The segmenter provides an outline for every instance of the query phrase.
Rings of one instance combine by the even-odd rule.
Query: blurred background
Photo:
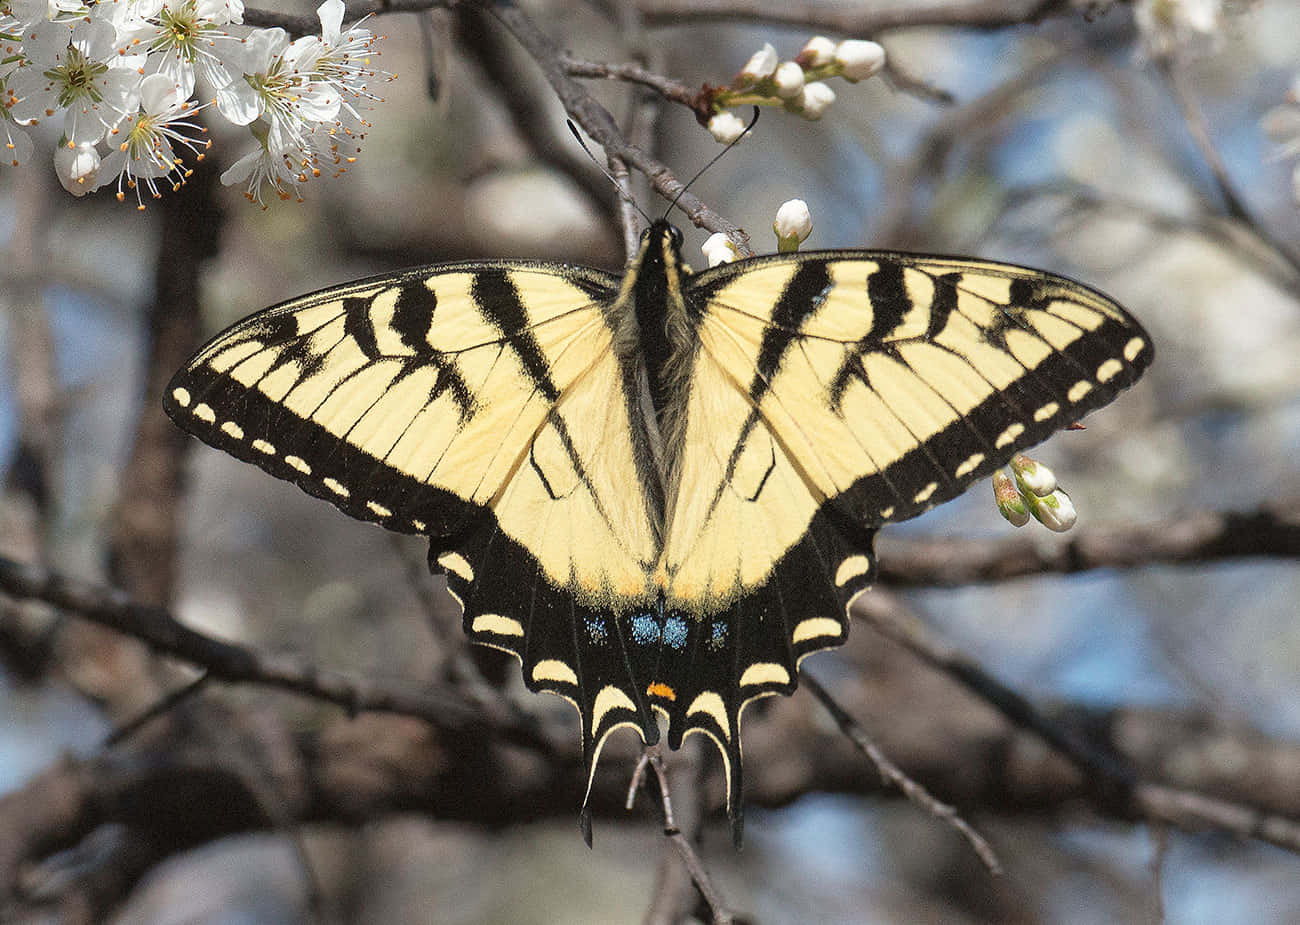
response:
[[[111,804],[70,808],[9,885],[8,910],[23,921],[282,922],[310,920],[313,889],[341,922],[651,922],[663,841],[654,800],[644,793],[630,814],[618,808],[637,754],[633,733],[616,734],[597,773],[594,853],[578,836],[577,720],[566,703],[524,692],[513,661],[465,651],[456,607],[425,567],[422,543],[355,523],[298,490],[170,430],[160,411],[161,363],[252,311],[317,288],[417,263],[476,257],[539,256],[618,270],[624,253],[611,190],[565,131],[563,111],[534,66],[491,20],[437,13],[431,50],[411,13],[375,17],[384,68],[395,73],[355,165],[263,210],[213,180],[244,144],[216,118],[206,165],[181,193],[137,211],[104,191],[76,200],[60,189],[47,160],[0,172],[0,463],[5,473],[0,552],[167,607],[198,631],[359,676],[423,683],[468,663],[476,695],[512,704],[549,730],[559,757],[407,718],[361,714],[262,687],[211,683],[166,722],[106,748],[111,730],[196,673],[118,634],[33,602],[0,596],[0,825],[14,824],[52,770],[75,765],[121,783]],[[1012,261],[1072,276],[1112,295],[1144,322],[1156,343],[1157,361],[1137,387],[1035,453],[1056,471],[1080,510],[1080,527],[1139,524],[1300,498],[1300,224],[1289,159],[1262,126],[1300,76],[1300,9],[1290,0],[1234,4],[1206,42],[1180,49],[1171,66],[1153,59],[1130,3],[1046,4],[1038,22],[945,26],[944,4],[891,4],[900,27],[875,32],[897,73],[834,87],[839,98],[819,123],[774,111],[691,188],[707,205],[749,231],[757,252],[776,250],[768,229],[781,202],[804,198],[816,224],[804,248],[891,247]],[[674,765],[704,806],[700,853],[731,909],[755,922],[1291,922],[1300,919],[1300,857],[1256,840],[1155,826],[1112,808],[1038,738],[1013,729],[992,708],[865,625],[855,625],[848,646],[805,662],[889,755],[986,834],[1007,870],[994,879],[953,831],[883,786],[807,693],[765,701],[746,712],[747,841],[737,854],[724,827],[717,753],[701,748]],[[1128,756],[1145,775],[1298,818],[1300,806],[1300,571],[1292,557],[1265,556],[901,592],[930,631],[1037,705]],[[526,2],[537,24],[577,57],[621,63],[636,53],[688,86],[725,83],[765,41],[787,60],[854,6],[809,4],[805,26],[710,3],[594,3]],[[921,537],[997,543],[1012,534],[984,487],[884,535],[880,556]],[[650,132],[654,153],[684,180],[720,149],[689,111],[664,102]],[[622,125],[645,108],[623,83],[587,82]],[[1187,108],[1199,111],[1235,198],[1226,199]],[[704,231],[685,227],[687,257],[701,267]],[[906,76],[952,95],[948,104],[908,88]],[[168,262],[199,268],[192,285],[168,275]],[[196,316],[171,307],[168,286],[192,299]],[[633,183],[651,216],[666,206]],[[1066,541],[1031,526],[1045,546]]]

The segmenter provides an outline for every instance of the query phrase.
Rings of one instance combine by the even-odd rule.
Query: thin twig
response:
[[[873,763],[884,781],[897,787],[908,799],[957,831],[970,845],[991,875],[1000,876],[1004,871],[992,846],[952,806],[937,799],[890,760],[870,738],[857,721],[836,702],[828,690],[805,670],[800,670],[800,680],[832,716],[841,730]]]
[[[658,745],[653,746],[643,746],[636,765],[630,778],[625,803],[625,809],[630,811],[634,808],[636,796],[645,781],[646,772],[649,766],[652,749],[657,749]]]
[[[591,61],[564,53],[559,56],[559,64],[569,75],[574,77],[621,80],[651,89],[667,100],[695,109],[699,105],[700,93],[678,81],[647,69],[636,63],[617,64]]]
[[[659,745],[646,748],[649,765],[656,773],[664,817],[664,835],[676,849],[681,860],[710,910],[714,925],[729,925],[735,919],[727,907],[690,841],[677,826],[672,810],[672,802],[668,776]]]
[[[119,744],[153,720],[167,713],[204,689],[211,678],[210,673],[205,670],[196,678],[172,691],[152,704],[140,713],[120,725],[107,736],[103,743],[103,748],[111,747]]]
[[[1248,227],[1300,273],[1300,253],[1289,243],[1275,237],[1255,219],[1237,190],[1228,170],[1213,141],[1209,125],[1188,82],[1183,66],[1175,60],[1161,60],[1159,69],[1171,87],[1193,140],[1215,179],[1215,183],[1228,214]]]
[[[917,76],[908,69],[898,64],[897,59],[891,54],[887,54],[884,68],[881,74],[893,89],[919,98],[929,102],[944,105],[954,105],[956,97],[949,91],[933,84],[924,78]]]
[[[607,155],[618,157],[647,177],[655,191],[669,201],[674,201],[698,228],[728,234],[742,256],[752,256],[748,235],[740,228],[713,210],[691,193],[666,165],[652,157],[642,148],[627,142],[612,116],[582,85],[565,71],[560,50],[519,7],[508,3],[476,0],[477,4],[486,9],[513,35],[535,60],[571,118],[592,138],[604,147]]]
[[[874,629],[958,681],[1017,725],[1034,732],[1088,773],[1091,779],[1107,789],[1129,792],[1136,782],[1136,775],[1122,760],[1076,733],[1049,720],[1026,698],[991,675],[972,659],[953,647],[935,639],[919,618],[908,610],[896,594],[877,589],[860,597],[853,615],[866,619]]]

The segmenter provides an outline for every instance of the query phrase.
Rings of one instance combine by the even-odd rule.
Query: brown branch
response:
[[[580,157],[567,133],[557,134],[549,93],[543,90],[526,70],[517,48],[484,11],[471,4],[455,6],[456,37],[461,47],[495,91],[495,97],[508,112],[514,124],[537,159],[572,182],[591,203],[600,216],[609,216],[614,212],[617,196],[612,186],[585,157]]]
[[[829,691],[807,671],[800,670],[800,681],[831,715],[842,732],[872,763],[884,781],[897,788],[908,799],[952,828],[966,840],[990,874],[998,877],[1003,872],[1001,863],[990,844],[951,805],[941,802],[899,768],[870,737],[854,717],[837,702]]]
[[[967,656],[933,638],[918,618],[909,612],[894,595],[875,591],[860,598],[855,614],[868,620],[873,629],[909,650],[923,661],[944,672],[1002,713],[1011,722],[1038,735],[1084,774],[1095,806],[1118,813],[1131,812],[1190,831],[1213,829],[1229,832],[1240,837],[1258,839],[1300,854],[1300,822],[1258,809],[1245,803],[1147,781],[1113,747],[1064,724],[1049,719],[1022,695],[998,681]]]
[[[618,80],[644,87],[652,90],[666,100],[680,104],[698,113],[707,105],[707,97],[699,90],[695,90],[679,81],[649,70],[636,63],[617,64],[591,61],[578,58],[563,52],[558,61],[566,73],[573,77]]]
[[[881,538],[881,582],[894,587],[922,586],[933,587],[997,581],[1038,574],[1068,574],[1103,568],[1132,568],[1155,564],[1189,564],[1252,557],[1300,558],[1300,498],[1290,498],[1246,511],[1202,511],[1146,525],[1080,527],[1061,537],[1046,537],[1041,531],[994,541]]]
[[[171,600],[176,579],[176,555],[184,465],[195,443],[163,414],[160,400],[169,379],[190,357],[203,341],[199,301],[201,269],[206,261],[217,255],[224,213],[219,204],[218,164],[210,157],[197,164],[184,187],[156,202],[162,219],[155,259],[154,297],[147,310],[147,346],[143,396],[130,453],[119,482],[119,493],[109,526],[111,580],[128,591],[136,601],[165,605]]]
[[[930,26],[958,27],[991,30],[1036,23],[1055,15],[1074,15],[1077,11],[1071,0],[974,0],[925,4],[894,2],[828,5],[823,3],[790,2],[774,3],[749,0],[637,0],[637,5],[647,25],[663,26],[702,21],[764,23],[789,26],[805,30],[814,28],[854,35],[872,35],[889,30]]]
[[[699,821],[698,799],[686,801],[697,805],[687,807],[689,815],[681,816],[674,813],[669,777],[661,746],[657,745],[645,748],[645,762],[655,773],[663,816],[663,833],[669,847],[689,876],[689,881],[695,885],[708,908],[713,925],[730,925],[735,917],[727,907],[692,844],[692,838]],[[655,904],[648,912],[644,921],[648,924],[659,922],[675,922],[681,919],[675,904],[680,893],[673,887],[669,855],[665,853],[656,876]],[[693,773],[696,769],[692,760],[672,761],[676,769]],[[695,788],[687,786],[687,792]]]
[[[551,743],[532,730],[503,721],[489,705],[475,703],[451,692],[398,681],[378,681],[323,669],[294,657],[267,654],[239,644],[221,641],[186,627],[163,608],[137,604],[121,592],[71,580],[43,569],[0,558],[0,591],[19,599],[39,599],[90,621],[144,642],[157,653],[179,658],[206,669],[214,679],[234,683],[252,683],[290,691],[345,707],[350,713],[383,712],[415,716],[442,727],[461,730],[474,728],[500,735],[504,739],[549,752]]]
[[[486,730],[508,741],[557,755],[547,741],[523,730],[503,726],[479,713],[483,708],[441,691],[411,691],[398,682],[362,681],[213,639],[183,627],[161,609],[132,604],[119,593],[69,582],[39,570],[0,559],[0,590],[17,597],[43,600],[144,640],[159,651],[205,666],[216,679],[278,687],[358,710],[406,714],[455,734],[478,735]],[[1276,819],[1229,799],[1190,793],[1195,778],[1174,789],[1139,783],[1134,771],[1115,756],[1116,742],[1104,747],[1063,722],[1050,720],[1020,695],[1001,684],[960,653],[934,640],[891,594],[875,592],[864,597],[857,613],[878,631],[958,681],[1012,721],[1046,740],[1117,797],[1130,796],[1136,805],[1185,828],[1203,824],[1228,827],[1239,835],[1264,838],[1289,847],[1300,846],[1300,838],[1289,821]],[[1158,756],[1169,749],[1190,747],[1204,731],[1204,721],[1181,725],[1154,719],[1144,724],[1151,732],[1123,735],[1129,749],[1139,740],[1153,741],[1151,754],[1141,756],[1141,766],[1156,768],[1170,764]],[[1260,759],[1274,769],[1294,765],[1298,777],[1294,785],[1279,777],[1286,793],[1300,792],[1300,748],[1269,745],[1297,753],[1291,758]],[[754,761],[752,796],[770,800],[775,794],[763,795],[763,761]],[[1242,789],[1237,799],[1263,796],[1258,782]],[[1230,788],[1242,781],[1237,771],[1214,786]],[[1003,783],[988,792],[1006,794],[1024,786]],[[958,790],[970,784],[969,769],[951,785]],[[944,754],[961,751],[961,743],[943,743]],[[802,784],[815,787],[821,775],[815,773]],[[988,800],[968,793],[967,801]],[[1300,805],[1287,804],[1292,812],[1300,812]],[[1101,808],[1118,804],[1103,799]],[[1268,799],[1287,801],[1276,794]]]
[[[866,35],[897,29],[925,27],[950,27],[994,30],[1037,23],[1054,16],[1077,15],[1079,5],[1069,0],[968,0],[964,2],[938,2],[925,5],[901,2],[830,6],[823,4],[791,2],[778,4],[736,0],[637,0],[637,10],[647,26],[668,26],[691,22],[752,22]],[[347,4],[346,22],[353,22],[365,16],[404,12],[416,12],[456,5],[450,0],[364,0]],[[319,19],[314,16],[284,14],[277,10],[245,9],[243,21],[248,25],[283,28],[295,36],[319,31]]]
[[[1160,68],[1177,101],[1190,134],[1212,174],[1228,215],[1250,228],[1257,237],[1291,265],[1295,271],[1300,272],[1300,252],[1289,242],[1277,238],[1257,221],[1238,192],[1229,172],[1213,141],[1209,125],[1189,83],[1183,67],[1177,61],[1161,61]]]
[[[652,157],[642,148],[627,141],[610,113],[576,80],[564,71],[562,51],[517,7],[509,3],[479,0],[480,4],[506,28],[535,60],[571,118],[592,138],[604,147],[607,155],[618,158],[645,175],[656,192],[669,201],[674,201],[696,226],[729,235],[743,256],[752,256],[748,236],[738,227],[714,211],[687,190],[667,166]]]
[[[1083,775],[1030,734],[1011,728],[972,697],[953,696],[952,686],[905,657],[887,640],[859,633],[873,659],[871,673],[888,679],[847,682],[837,695],[854,714],[873,715],[882,732],[882,745],[915,777],[962,806],[998,812],[1071,812],[1087,797],[1098,811],[1112,817],[1166,819],[1182,828],[1205,826],[1290,847],[1300,846],[1300,826],[1288,816],[1300,815],[1300,747],[1209,724],[1204,716],[1157,710],[1122,710],[1104,714],[1063,710],[1056,721],[1087,725],[1102,747],[1119,751],[1145,775],[1171,775],[1169,783],[1143,783],[1129,805],[1099,801]],[[299,820],[329,819],[361,822],[401,810],[490,825],[541,817],[572,818],[585,782],[574,741],[558,760],[530,761],[480,735],[450,736],[420,720],[370,713],[355,720],[340,718],[293,739],[299,771],[293,775],[284,800]],[[11,887],[17,866],[69,846],[104,822],[166,826],[172,840],[204,832],[265,828],[268,824],[242,779],[224,769],[220,755],[185,753],[163,742],[165,749],[61,763],[0,801],[0,894]],[[889,795],[844,737],[815,720],[810,698],[793,698],[747,720],[747,791],[752,803],[775,806],[814,790]],[[624,777],[608,770],[634,761],[633,734],[613,738],[591,797],[598,814],[623,813]],[[720,795],[722,788],[714,760],[708,791]],[[228,808],[222,819],[204,818],[216,804]],[[158,795],[169,794],[166,812],[159,812]]]
[[[364,17],[387,13],[420,12],[454,6],[453,0],[362,0],[362,2],[354,2],[346,4],[345,22],[352,23]],[[296,36],[319,33],[321,26],[319,18],[314,15],[297,15],[281,13],[280,11],[245,8],[243,22],[248,25],[268,28],[275,27],[281,28]]]

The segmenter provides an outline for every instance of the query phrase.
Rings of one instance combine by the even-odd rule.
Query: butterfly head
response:
[[[652,222],[642,234],[642,247],[663,252],[670,250],[679,254],[683,243],[684,237],[680,229],[666,219],[659,219]]]
[[[675,278],[684,269],[681,253],[684,238],[681,230],[665,219],[654,220],[642,233],[639,248],[634,262],[637,268],[637,275],[644,277],[656,277],[663,276]]]

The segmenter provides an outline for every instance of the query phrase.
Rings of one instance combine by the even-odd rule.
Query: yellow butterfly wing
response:
[[[914,516],[958,494],[1026,448],[1110,400],[1139,376],[1153,356],[1148,337],[1135,320],[1106,296],[1067,280],[1019,267],[905,254],[841,251],[767,257],[720,266],[688,280],[685,299],[698,343],[689,384],[680,454],[680,489],[669,512],[660,567],[667,576],[667,611],[682,614],[691,628],[678,647],[663,645],[659,672],[672,696],[655,700],[671,717],[670,745],[695,730],[712,736],[728,761],[734,813],[740,788],[740,711],[753,697],[793,691],[799,661],[809,653],[844,641],[851,602],[874,578],[873,534],[884,523]]]
[[[658,515],[636,479],[642,431],[635,425],[609,315],[620,281],[597,271],[540,263],[474,263],[420,269],[325,290],[255,314],[214,338],[171,382],[165,406],[175,421],[204,440],[332,502],[353,517],[432,537],[431,563],[447,572],[449,588],[465,608],[465,628],[473,640],[511,652],[520,659],[529,688],[557,693],[573,701],[584,718],[584,744],[591,760],[602,735],[623,722],[643,726],[649,712],[625,681],[625,661],[609,661],[622,625],[612,616],[649,603],[647,581],[659,550]]]

